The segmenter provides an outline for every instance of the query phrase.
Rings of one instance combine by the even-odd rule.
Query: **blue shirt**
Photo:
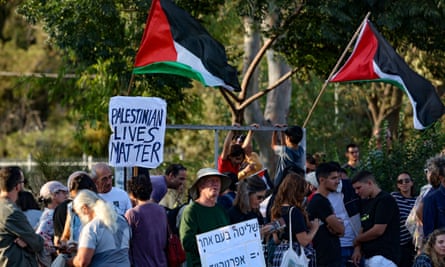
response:
[[[305,152],[303,147],[299,146],[296,149],[285,146],[277,145],[274,149],[275,154],[278,156],[278,160],[275,175],[274,181],[276,188],[280,185],[283,179],[283,173],[285,169],[291,166],[297,166],[304,170],[305,162]]]
[[[425,238],[427,238],[430,233],[437,229],[445,226],[445,187],[441,184],[440,187],[426,196],[424,199],[423,214],[423,229]]]

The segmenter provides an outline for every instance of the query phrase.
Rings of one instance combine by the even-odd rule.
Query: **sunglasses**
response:
[[[407,184],[411,182],[412,180],[410,178],[407,178],[403,179],[397,180],[397,183],[400,184]]]
[[[257,200],[261,201],[265,199],[265,195],[256,195]]]

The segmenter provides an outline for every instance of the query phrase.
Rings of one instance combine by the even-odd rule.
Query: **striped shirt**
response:
[[[416,197],[404,198],[406,197],[402,196],[399,192],[392,192],[391,194],[394,198],[396,201],[399,208],[400,217],[399,222],[400,220],[400,245],[404,245],[408,243],[408,242],[412,242],[412,237],[405,225],[406,220],[409,214],[415,203]]]

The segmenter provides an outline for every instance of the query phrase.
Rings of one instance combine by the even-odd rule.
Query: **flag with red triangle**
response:
[[[224,46],[210,36],[206,29],[184,10],[175,5],[171,0],[153,0],[148,17],[140,47],[135,59],[134,74],[148,74],[161,73],[179,75],[200,81],[206,86],[216,87],[220,86],[229,90],[240,91],[240,87],[236,69],[228,64]]]
[[[413,121],[415,129],[425,129],[440,118],[445,113],[445,108],[433,85],[427,80],[411,69],[374,27],[370,21],[366,20],[364,23],[356,42],[352,53],[346,62],[339,70],[329,81],[334,82],[385,82],[393,84],[405,92],[409,99],[413,109]]]

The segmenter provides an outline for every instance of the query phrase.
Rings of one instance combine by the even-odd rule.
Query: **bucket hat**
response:
[[[197,186],[200,180],[201,180],[206,177],[211,176],[217,176],[220,178],[221,182],[221,189],[220,193],[221,193],[229,187],[231,183],[231,179],[227,176],[221,173],[217,170],[212,168],[201,168],[197,173],[197,178],[192,185],[189,190],[190,195],[193,200],[197,199],[199,195],[198,189]]]

